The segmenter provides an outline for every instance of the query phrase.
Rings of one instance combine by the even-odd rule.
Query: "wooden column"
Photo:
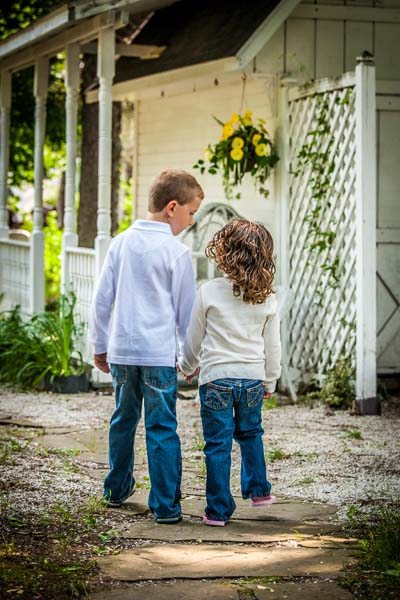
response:
[[[11,71],[4,71],[1,73],[0,86],[0,163],[0,238],[8,238],[8,213],[7,209],[8,189],[9,150],[10,115],[11,105]]]
[[[275,180],[277,203],[279,207],[277,214],[278,223],[276,229],[278,237],[276,245],[277,261],[277,280],[280,287],[281,298],[279,302],[281,318],[282,370],[282,387],[288,389],[293,402],[297,401],[296,388],[291,376],[289,363],[290,347],[290,307],[292,302],[290,284],[290,272],[289,255],[290,233],[289,208],[290,187],[289,174],[290,167],[289,106],[289,88],[297,83],[294,79],[282,78],[279,83],[277,103],[278,107],[278,125],[276,133],[276,140],[278,152],[280,158],[275,170]]]
[[[76,247],[78,243],[78,238],[76,230],[76,220],[75,201],[76,179],[77,135],[77,122],[80,75],[79,67],[80,55],[80,47],[78,43],[67,45],[66,52],[66,75],[65,79],[66,89],[66,163],[65,188],[64,230],[62,244],[62,256],[61,287],[62,293],[66,293],[70,282],[67,249],[70,247]]]
[[[103,262],[111,240],[111,176],[112,154],[112,83],[115,71],[115,33],[113,28],[108,28],[100,31],[98,42],[98,56],[97,73],[99,80],[99,140],[98,173],[98,200],[97,223],[97,235],[95,241],[96,265],[96,277],[100,273]]]
[[[376,294],[376,209],[377,195],[376,134],[376,109],[375,68],[373,59],[367,52],[357,60],[356,73],[356,98],[355,102],[356,120],[356,302],[357,306],[356,329],[356,402],[360,414],[376,414],[379,408],[376,396],[377,377],[376,366],[377,305]]]
[[[30,291],[31,295],[30,308],[31,313],[39,312],[44,310],[45,298],[44,255],[43,210],[42,202],[43,192],[43,152],[45,132],[46,114],[46,106],[48,87],[48,58],[42,57],[36,60],[35,67],[34,92],[35,100],[35,125],[34,158],[34,204],[33,227],[31,243],[30,264]]]

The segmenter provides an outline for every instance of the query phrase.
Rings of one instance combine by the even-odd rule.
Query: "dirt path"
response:
[[[231,523],[225,528],[206,528],[201,521],[204,508],[204,467],[198,406],[193,394],[185,393],[178,410],[184,457],[183,492],[183,522],[176,526],[162,526],[154,523],[147,509],[146,500],[149,486],[142,426],[138,432],[135,461],[137,488],[135,495],[120,510],[104,510],[92,499],[101,494],[101,483],[107,468],[107,427],[113,404],[113,397],[90,395],[66,398],[54,395],[0,394],[0,413],[2,449],[0,489],[7,543],[12,538],[17,547],[22,537],[47,541],[55,563],[60,562],[62,575],[68,573],[61,560],[67,548],[79,569],[79,581],[72,578],[67,584],[81,593],[92,584],[91,598],[133,600],[137,598],[196,599],[208,594],[215,599],[320,598],[346,599],[352,596],[337,584],[343,565],[351,560],[355,541],[345,534],[343,527],[350,506],[366,508],[377,495],[388,502],[400,494],[398,420],[392,416],[359,418],[345,413],[326,414],[325,409],[286,406],[264,412],[266,451],[270,476],[279,499],[277,505],[255,510],[239,497],[239,451],[234,451],[232,486],[238,508]],[[53,598],[50,585],[33,591],[15,577],[6,586],[21,598]],[[98,563],[85,575],[81,560],[89,562],[95,558]],[[20,556],[16,553],[13,565],[21,564]],[[4,598],[14,597],[7,589]]]

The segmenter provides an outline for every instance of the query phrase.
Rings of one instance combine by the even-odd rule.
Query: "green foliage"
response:
[[[290,455],[286,453],[282,450],[278,448],[275,448],[271,450],[266,452],[265,455],[267,461],[273,461],[286,459],[290,457]]]
[[[265,400],[264,403],[264,409],[267,410],[271,410],[277,408],[278,404],[278,400],[277,400],[276,396],[271,396]]]
[[[85,367],[80,353],[75,348],[77,340],[83,331],[74,323],[74,309],[76,301],[75,296],[60,296],[59,314],[46,312],[36,314],[28,320],[24,321],[21,316],[19,307],[11,311],[0,313],[0,349],[2,356],[2,360],[0,364],[0,382],[6,385],[24,388],[34,388],[40,384],[46,375],[51,379],[57,376],[68,376],[82,373]]]
[[[332,368],[328,370],[323,384],[320,388],[314,385],[314,389],[300,397],[300,401],[308,406],[312,406],[319,401],[335,409],[351,409],[355,398],[355,370],[349,357],[341,356]]]
[[[355,390],[354,385],[355,371],[350,359],[346,357],[340,357],[333,368],[328,371],[322,389],[321,387],[320,397],[323,402],[328,405],[335,408],[351,408],[355,397]]]
[[[397,598],[400,584],[400,506],[376,510],[372,514],[364,515],[359,512],[356,507],[351,506],[348,513],[351,529],[359,538],[359,548],[360,552],[357,563],[348,569],[342,583],[360,598],[374,598],[374,600],[386,600],[392,598]]]
[[[44,229],[45,246],[44,261],[45,273],[46,295],[47,301],[51,302],[58,298],[60,291],[61,265],[62,231],[58,228],[57,221],[57,214],[54,209],[47,214],[47,223]]]
[[[131,177],[128,181],[120,180],[120,186],[124,193],[123,207],[123,215],[118,227],[118,234],[124,231],[130,227],[132,223],[133,213],[133,181]]]

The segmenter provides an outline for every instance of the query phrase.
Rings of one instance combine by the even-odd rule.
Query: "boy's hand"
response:
[[[107,358],[107,354],[105,353],[101,353],[103,354],[94,354],[94,361],[95,367],[96,367],[101,371],[107,373],[111,372],[110,371],[109,365],[106,359]]]
[[[188,383],[192,383],[192,379],[198,375],[200,371],[200,370],[199,366],[192,374],[185,376],[185,378]]]
[[[263,394],[264,401],[265,400],[269,399],[272,395],[272,392],[264,392],[264,396]]]

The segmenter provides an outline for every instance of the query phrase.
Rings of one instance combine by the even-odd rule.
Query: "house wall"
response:
[[[277,74],[288,73],[300,82],[325,77],[336,77],[345,72],[354,70],[357,56],[365,49],[375,55],[377,79],[392,80],[400,80],[400,22],[380,22],[378,16],[375,21],[354,20],[357,16],[357,8],[400,8],[400,0],[381,0],[377,2],[373,0],[317,0],[315,1],[303,1],[301,5],[330,5],[345,6],[351,13],[351,19],[320,19],[291,17],[282,25],[255,59],[255,67],[257,71]]]
[[[290,17],[280,28],[260,52],[249,67],[243,109],[251,108],[256,116],[267,118],[269,131],[274,135],[276,122],[276,78],[284,73],[295,78],[300,83],[311,79],[340,76],[344,71],[354,70],[356,57],[364,50],[368,50],[376,56],[377,79],[400,80],[400,23],[369,22],[339,19],[335,20]],[[142,217],[146,212],[148,191],[151,180],[165,167],[178,167],[192,171],[192,166],[202,155],[207,144],[218,140],[220,132],[219,125],[213,120],[212,115],[226,121],[232,112],[241,109],[242,82],[239,74],[227,76],[221,71],[221,77],[212,75],[203,79],[199,88],[195,77],[182,86],[169,89],[163,84],[142,95],[135,93],[137,142],[136,151],[136,217]],[[266,200],[257,196],[251,184],[243,186],[241,201],[234,202],[234,207],[246,217],[262,221],[278,235],[273,185],[271,180],[271,197]],[[197,172],[198,178],[206,194],[205,202],[225,201],[219,176],[201,175]],[[358,7],[374,7],[377,3],[372,0],[318,0],[302,3],[354,7],[354,19]],[[387,8],[400,8],[400,0],[382,0],[378,5]]]
[[[144,98],[136,102],[137,116],[137,157],[136,161],[137,183],[137,216],[142,217],[146,214],[148,192],[152,179],[164,168],[182,168],[190,171],[197,177],[205,192],[205,202],[226,202],[220,177],[207,174],[202,175],[192,168],[195,162],[204,155],[204,150],[210,142],[217,142],[221,134],[221,126],[213,119],[213,115],[223,121],[228,120],[233,112],[240,112],[243,87],[243,82],[239,73],[224,82],[222,77],[215,86],[215,78],[210,76],[208,83],[203,81],[204,88],[178,93],[165,91],[163,96],[154,97]],[[272,188],[269,200],[256,194],[252,182],[247,182],[242,188],[242,199],[233,202],[234,208],[244,216],[262,221],[273,230],[275,229],[274,193]],[[255,116],[266,118],[269,132],[274,133],[275,125],[270,104],[266,98],[263,83],[248,79],[246,83],[242,110],[251,108]]]

